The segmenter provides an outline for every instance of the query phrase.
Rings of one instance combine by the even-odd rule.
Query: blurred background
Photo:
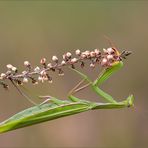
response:
[[[133,93],[135,97],[134,107],[114,110],[99,110],[86,112],[72,116],[67,117],[20,129],[0,135],[0,147],[4,148],[11,147],[17,148],[18,147],[58,147],[65,148],[75,147],[121,148],[129,148],[133,147],[137,148],[141,147],[144,148],[148,147],[148,111],[147,107],[148,99],[148,80],[147,76],[148,70],[147,66],[148,62],[147,58],[148,42],[148,2],[144,1],[104,1],[21,1],[23,2],[15,1],[0,1],[0,72],[4,72],[8,63],[18,67],[20,71],[23,70],[23,62],[28,59],[34,66],[38,65],[41,58],[46,57],[50,62],[52,55],[57,55],[60,59],[62,54],[68,51],[74,53],[75,49],[88,50],[98,48],[100,49],[110,47],[104,36],[105,34],[111,38],[119,49],[127,49],[132,50],[133,54],[124,61],[124,68],[111,77],[102,87],[106,91],[119,100],[125,99],[129,94]],[[35,86],[28,84],[25,87],[29,89],[30,93],[34,93],[36,96],[41,95],[50,95],[62,99],[66,99],[68,91],[80,80],[80,77],[70,70],[65,69],[65,77],[59,77],[57,73],[53,75],[53,84],[42,84]],[[0,122],[16,113],[31,106],[32,105],[11,86],[8,92],[0,86]],[[89,89],[87,89],[76,95],[82,98],[95,101],[103,101]],[[93,79],[98,75],[99,71],[97,66],[93,71],[87,65],[83,71]],[[35,102],[41,102],[37,97],[32,97]]]

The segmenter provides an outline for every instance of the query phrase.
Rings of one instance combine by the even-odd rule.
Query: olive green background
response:
[[[98,48],[100,49],[110,47],[103,35],[107,35],[114,41],[119,50],[126,49],[132,50],[133,54],[125,60],[123,69],[111,77],[102,87],[106,91],[119,100],[125,99],[129,94],[133,93],[135,97],[135,104],[133,108],[129,108],[113,110],[100,110],[87,112],[67,117],[21,129],[0,135],[0,147],[4,148],[7,147],[57,147],[79,147],[118,148],[146,148],[148,145],[148,111],[147,107],[148,99],[148,80],[147,76],[148,71],[147,67],[148,63],[147,59],[148,55],[148,2],[144,1],[88,1],[70,1],[0,1],[0,72],[6,71],[6,64],[10,63],[17,67],[20,71],[24,69],[23,64],[24,60],[29,60],[33,66],[39,65],[40,58],[45,57],[51,62],[52,55],[57,55],[60,59],[65,52],[69,51],[73,53],[77,49],[85,50]],[[53,84],[46,83],[35,86],[28,84],[25,87],[29,89],[29,93],[34,93],[36,96],[48,94],[62,99],[66,99],[68,91],[80,80],[80,77],[69,69],[65,69],[65,77],[59,77],[57,73],[53,74]],[[16,113],[32,105],[10,85],[9,92],[0,87],[0,121],[1,121]],[[82,98],[90,100],[103,101],[88,88],[76,95]],[[86,73],[93,79],[98,75],[99,71],[98,65],[93,71],[87,66],[82,71]],[[31,95],[34,101],[41,102],[38,98]]]

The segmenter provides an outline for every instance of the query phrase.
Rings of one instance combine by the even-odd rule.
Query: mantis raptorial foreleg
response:
[[[105,69],[103,73],[94,81],[92,87],[96,93],[100,95],[106,100],[111,103],[119,103],[113,99],[113,97],[101,90],[98,86],[99,86],[106,80],[114,73],[119,70],[119,69],[123,67],[123,62],[121,61],[119,62],[115,62],[112,66],[112,67]],[[128,101],[128,106],[131,106],[133,103],[133,99],[134,99],[133,95],[131,95],[126,99],[127,100],[122,102],[126,104],[124,105],[127,105],[126,101],[127,103]]]
[[[75,69],[72,70],[74,71],[80,75],[82,76],[80,77],[83,77],[86,81],[90,82],[88,84],[92,87],[95,92],[101,96],[106,100],[109,102],[114,103],[116,103],[116,101],[108,94],[103,91],[99,88],[98,87],[97,85],[99,84],[97,84],[98,82],[102,77],[105,71],[93,82],[89,80],[89,78],[84,74],[80,72]],[[81,87],[73,90],[71,94],[69,92],[69,98],[71,98],[71,95],[74,93],[78,92],[78,91],[83,89],[86,87],[84,86]]]
[[[120,107],[121,103],[123,104],[121,105],[126,105],[127,107],[127,102],[123,101],[124,102],[118,102],[114,100],[116,99],[113,99],[113,97],[102,90],[97,86],[99,86],[106,80],[114,73],[118,70],[123,66],[123,63],[121,62],[116,62],[118,63],[114,63],[114,65],[112,67],[105,69],[97,79],[93,82],[90,81],[88,77],[84,74],[80,72],[75,69],[73,69],[73,70],[84,78],[85,78],[85,80],[89,82],[89,84],[97,94],[104,98],[104,100],[105,100],[113,105],[114,103],[115,107],[118,103]],[[133,96],[132,95],[127,98],[129,99],[127,99],[129,104],[132,104],[133,100]],[[85,86],[84,86],[80,88],[75,90],[74,92],[76,92],[80,90],[85,88]],[[69,95],[69,98],[72,99],[79,99],[71,95]],[[108,102],[106,105],[108,106]]]

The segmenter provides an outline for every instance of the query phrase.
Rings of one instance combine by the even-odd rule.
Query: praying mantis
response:
[[[120,102],[116,100],[110,95],[105,92],[100,88],[103,83],[112,75],[122,68],[123,67],[123,63],[122,59],[117,61],[113,62],[111,66],[103,69],[99,76],[93,81],[86,75],[79,71],[73,68],[69,68],[71,69],[76,73],[82,77],[82,79],[68,94],[68,100],[61,100],[51,96],[39,96],[44,99],[46,100],[39,104],[29,108],[14,115],[8,119],[0,123],[0,133],[6,132],[20,128],[28,126],[47,121],[56,119],[62,117],[79,113],[91,110],[102,109],[114,109],[128,107],[133,106],[134,99],[133,95],[129,95],[126,99]],[[102,98],[105,102],[102,103],[85,100],[79,98],[74,96],[74,94],[86,88],[87,87],[91,87],[93,92],[95,93]],[[87,84],[80,87],[84,82],[87,82]],[[128,53],[125,54],[128,55]]]

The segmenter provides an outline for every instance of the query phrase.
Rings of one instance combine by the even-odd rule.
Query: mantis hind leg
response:
[[[91,84],[88,85],[92,86],[92,89],[105,100],[108,102],[117,104],[118,103],[113,97],[102,90],[97,86],[99,86],[109,78],[109,77],[123,66],[123,63],[121,62],[116,62],[113,66],[102,71],[102,72],[94,82],[91,82],[88,77],[84,74],[74,69],[73,70],[78,74],[84,78],[86,78],[84,79]],[[127,99],[130,105],[128,106],[131,106],[133,102],[134,97],[132,96],[134,95],[130,95],[126,100],[127,102]],[[84,86],[80,88],[75,90],[75,92],[79,91],[79,90],[83,89]]]

